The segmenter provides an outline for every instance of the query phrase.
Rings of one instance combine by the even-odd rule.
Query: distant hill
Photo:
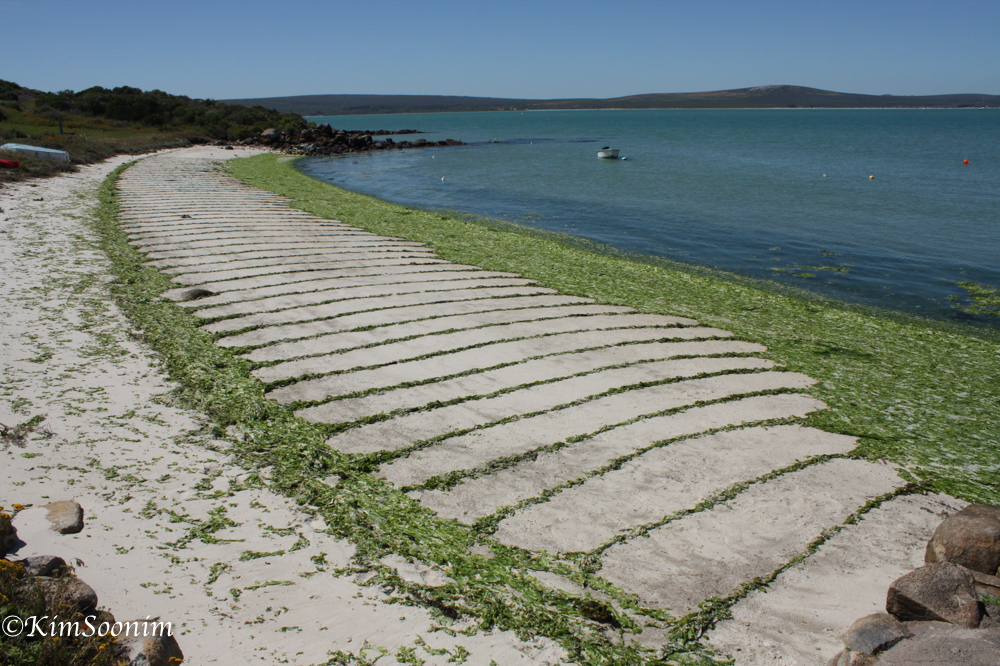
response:
[[[521,108],[539,103],[540,100],[491,98],[485,97],[400,95],[305,95],[301,96],[225,100],[226,103],[250,107],[258,105],[285,113],[294,113],[311,116],[425,112],[503,110],[513,108]]]
[[[519,109],[532,110],[552,109],[671,108],[915,108],[927,107],[942,108],[1000,107],[1000,95],[964,94],[921,96],[870,95],[836,92],[792,85],[769,85],[742,89],[692,93],[656,93],[605,99],[558,99],[544,100],[450,96],[392,95],[324,95],[222,100],[227,103],[251,107],[258,105],[285,113],[295,113],[307,116],[350,115],[390,113],[477,111]]]

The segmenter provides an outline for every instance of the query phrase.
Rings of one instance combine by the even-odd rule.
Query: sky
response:
[[[126,85],[195,97],[221,99],[318,94],[431,94],[522,98],[611,97],[660,92],[694,92],[786,83],[854,93],[910,95],[961,93],[1000,94],[1000,0],[615,0],[488,0],[286,0],[282,2],[211,0],[0,0],[3,51],[0,57],[0,78],[45,91]]]

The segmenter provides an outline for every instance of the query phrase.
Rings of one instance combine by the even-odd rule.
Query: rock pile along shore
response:
[[[921,664],[940,666],[993,666],[1000,663],[1000,514],[1000,507],[985,505],[971,505],[949,517],[938,526],[926,548],[925,565],[895,580],[889,587],[886,600],[886,613],[870,614],[855,621],[843,637],[845,649],[829,661],[828,666],[913,666]]]
[[[241,146],[268,146],[289,154],[313,156],[395,149],[453,146],[465,145],[464,142],[453,139],[430,141],[423,139],[396,141],[389,136],[416,134],[421,132],[412,129],[363,131],[334,129],[327,122],[315,128],[309,128],[296,135],[271,128],[264,130],[260,135],[231,144]],[[376,136],[387,136],[384,140],[375,139]],[[216,145],[225,145],[224,141]]]

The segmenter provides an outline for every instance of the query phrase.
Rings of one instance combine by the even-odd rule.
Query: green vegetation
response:
[[[310,124],[297,114],[282,113],[260,106],[250,108],[168,94],[157,90],[145,92],[131,86],[108,89],[97,87],[78,92],[68,90],[55,93],[28,89],[12,82],[0,80],[0,143],[18,142],[70,152],[71,164],[0,150],[0,158],[21,161],[20,169],[0,169],[0,183],[49,176],[76,169],[76,165],[93,163],[118,154],[133,154],[215,140],[239,140],[257,135],[267,127],[296,133]]]
[[[997,444],[1000,392],[997,364],[999,345],[995,334],[855,308],[708,271],[614,255],[579,240],[490,220],[472,220],[405,208],[314,181],[272,154],[233,162],[231,172],[251,184],[292,197],[299,208],[384,234],[426,242],[446,258],[495,270],[515,271],[563,291],[650,312],[693,316],[769,346],[769,357],[819,380],[811,392],[832,407],[806,420],[817,427],[860,437],[854,456],[897,461],[917,484],[898,491],[941,490],[970,500],[1000,503]],[[465,617],[474,621],[468,632],[495,628],[554,639],[580,664],[719,663],[699,640],[738,600],[811,553],[842,526],[827,531],[794,558],[770,574],[748,582],[725,599],[709,599],[688,616],[677,618],[647,607],[597,577],[589,554],[548,555],[503,546],[491,537],[491,524],[470,528],[440,518],[366,470],[368,461],[328,449],[323,426],[306,422],[264,396],[262,384],[249,375],[250,363],[215,345],[213,336],[199,329],[191,312],[157,296],[175,285],[149,265],[118,226],[115,185],[120,169],[103,185],[97,227],[114,273],[112,293],[143,339],[161,354],[184,402],[213,418],[220,438],[231,425],[235,460],[253,470],[250,483],[263,483],[319,513],[335,535],[351,540],[357,546],[353,566],[342,573],[374,572],[367,584],[389,589],[395,602],[429,607],[443,618]],[[532,575],[536,570],[555,573],[613,600],[606,622],[597,621],[586,599],[541,585]],[[441,570],[452,582],[433,588],[405,581],[379,559],[391,553]],[[645,625],[668,629],[670,639],[660,651],[618,644],[608,638],[609,627],[625,636]],[[369,663],[361,656],[343,653],[330,663]],[[887,496],[861,507],[844,525],[858,520]],[[227,518],[220,514],[212,524],[192,524],[192,530],[209,531]],[[471,552],[475,544],[488,547],[490,557]],[[740,486],[709,500],[724,501]]]
[[[969,303],[961,303],[963,297],[953,296],[949,299],[960,302],[954,308],[971,314],[1000,316],[1000,289],[969,281],[963,281],[956,284],[967,292]]]

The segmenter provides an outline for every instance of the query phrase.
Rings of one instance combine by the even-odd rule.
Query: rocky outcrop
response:
[[[44,556],[33,556],[19,561],[24,567],[27,576],[58,577],[67,569],[67,564],[63,558],[55,556],[42,555]]]
[[[1000,555],[1000,508],[987,505],[972,505],[946,519],[936,530],[926,549],[926,565],[901,577],[892,583],[887,593],[886,614],[869,615],[856,621],[843,636],[845,649],[830,660],[827,666],[914,666],[922,664],[941,666],[994,666],[1000,663],[1000,577],[996,576]]]
[[[887,611],[901,620],[942,621],[968,628],[979,627],[980,615],[975,580],[971,572],[963,567],[949,562],[942,562],[924,566],[896,580],[889,588],[886,606]]]
[[[844,643],[848,650],[871,655],[889,648],[900,641],[913,635],[911,631],[894,616],[886,613],[877,613],[863,617],[853,623],[843,638]]]
[[[925,557],[925,563],[951,562],[972,570],[995,576],[1000,568],[1000,507],[985,505],[971,505],[949,517],[939,525],[927,546]]]
[[[396,149],[438,147],[466,145],[462,142],[454,139],[431,141],[421,138],[414,141],[396,141],[391,138],[380,140],[373,137],[380,136],[418,134],[418,130],[408,129],[398,130],[352,131],[335,129],[325,123],[317,127],[304,129],[296,135],[271,128],[266,129],[258,136],[240,141],[235,145],[265,145],[282,151],[288,154],[314,156]],[[226,145],[226,142],[220,141],[215,145]]]

